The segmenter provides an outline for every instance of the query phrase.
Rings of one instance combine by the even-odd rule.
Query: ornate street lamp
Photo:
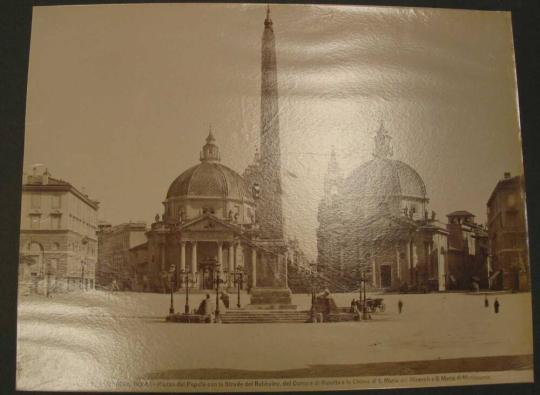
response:
[[[227,281],[225,279],[221,277],[221,273],[220,272],[221,266],[219,262],[216,262],[215,266],[214,267],[214,282],[216,289],[216,303],[215,318],[215,322],[217,323],[221,322],[220,311],[219,296],[220,288],[220,284],[224,283]],[[226,270],[223,274],[227,274]]]
[[[316,263],[312,263],[310,264],[311,270],[310,282],[311,284],[311,303],[310,316],[311,322],[316,322],[316,310],[315,306],[316,300],[316,283],[317,269],[317,265]]]
[[[169,312],[171,315],[175,312],[174,308],[173,299],[173,295],[175,286],[176,272],[176,267],[173,263],[170,267],[169,273],[170,287],[170,305]]]
[[[49,297],[50,293],[50,281],[51,273],[50,266],[49,262],[47,262],[46,275],[46,297]]]
[[[84,274],[86,263],[84,259],[82,259],[81,262],[81,282],[80,287],[82,291],[84,288]]]
[[[235,286],[236,284],[237,288],[237,307],[239,308],[241,307],[240,298],[240,291],[243,285],[243,275],[244,277],[243,267],[239,266],[237,266],[235,271],[233,274],[233,281]]]
[[[361,282],[360,293],[360,297],[362,301],[362,319],[365,320],[367,319],[366,302],[366,280],[365,273],[363,270],[361,276],[360,280]],[[362,286],[363,288],[363,298],[362,295]]]
[[[186,293],[185,296],[185,314],[189,314],[190,310],[189,301],[189,289],[190,285],[194,285],[196,281],[195,280],[192,275],[191,271],[182,270],[181,273],[182,278]]]
[[[84,283],[85,279],[84,280],[84,275],[85,267],[87,263],[88,248],[89,238],[85,235],[81,241],[81,242],[85,247],[85,255],[83,259],[81,261],[81,289],[87,290],[86,289],[86,287]]]

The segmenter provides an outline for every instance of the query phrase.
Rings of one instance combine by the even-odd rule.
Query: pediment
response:
[[[238,231],[237,226],[229,224],[214,217],[210,215],[206,215],[185,224],[181,228],[182,231],[203,232],[225,232]]]

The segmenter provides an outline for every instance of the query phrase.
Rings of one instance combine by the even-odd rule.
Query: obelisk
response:
[[[262,39],[261,76],[261,102],[260,125],[260,165],[261,187],[257,214],[259,219],[260,227],[260,238],[265,239],[283,239],[284,235],[283,228],[282,195],[281,182],[281,160],[279,126],[278,89],[277,80],[277,68],[275,42],[273,23],[270,17],[270,10],[268,6]]]
[[[256,265],[257,281],[255,286],[251,290],[251,308],[291,309],[296,307],[291,304],[291,293],[287,283],[287,245],[284,239],[284,226],[282,206],[281,164],[277,70],[275,39],[269,6],[267,8],[266,16],[262,38],[261,59],[261,99],[260,130],[260,159],[258,179],[260,188],[257,204],[257,221],[259,225],[259,233],[256,242],[261,258]]]

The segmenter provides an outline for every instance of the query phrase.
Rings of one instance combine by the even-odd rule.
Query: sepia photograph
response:
[[[499,11],[333,5],[156,3],[150,4],[33,6],[29,60],[19,241],[16,387],[25,391],[226,392],[303,391],[434,387],[533,382],[533,328],[525,185],[511,12]]]

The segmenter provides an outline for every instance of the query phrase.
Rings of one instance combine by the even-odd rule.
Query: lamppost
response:
[[[190,271],[182,270],[181,273],[186,292],[185,297],[185,314],[189,314],[190,310],[189,303],[189,289],[190,285],[195,284],[195,279],[191,276],[191,272]]]
[[[84,288],[84,275],[85,267],[86,263],[84,259],[82,259],[81,262],[81,282],[80,287],[82,291]]]
[[[170,305],[169,312],[171,315],[175,312],[174,308],[173,299],[173,295],[175,286],[176,272],[176,267],[173,263],[170,267],[169,273],[170,289]]]
[[[362,301],[362,319],[365,320],[367,319],[366,302],[366,280],[365,273],[366,272],[362,271],[360,280],[361,282],[360,293],[360,297]],[[362,296],[362,285],[363,287],[363,299]]]
[[[84,257],[81,261],[81,289],[82,289],[86,290],[84,275],[85,267],[87,263],[87,259],[88,247],[89,240],[87,236],[84,236],[81,242],[85,247],[85,253]]]
[[[216,289],[216,303],[215,318],[215,322],[217,323],[221,322],[220,313],[219,294],[220,288],[220,284],[225,283],[225,281],[221,276],[221,271],[220,273],[221,266],[222,265],[218,262],[217,261],[214,267],[214,281]],[[224,271],[224,275],[228,272]]]
[[[239,308],[241,307],[240,298],[240,291],[243,285],[243,275],[244,277],[243,267],[239,266],[237,266],[235,271],[233,274],[233,281],[235,286],[236,284],[237,288],[237,307]]]
[[[311,305],[310,314],[311,322],[315,322],[316,320],[316,310],[315,306],[316,300],[316,281],[317,269],[317,265],[316,263],[312,263],[310,264],[311,270],[311,274],[310,278],[311,286]]]
[[[51,273],[50,268],[50,264],[51,263],[47,262],[46,269],[46,297],[49,297],[50,293],[50,279]]]

